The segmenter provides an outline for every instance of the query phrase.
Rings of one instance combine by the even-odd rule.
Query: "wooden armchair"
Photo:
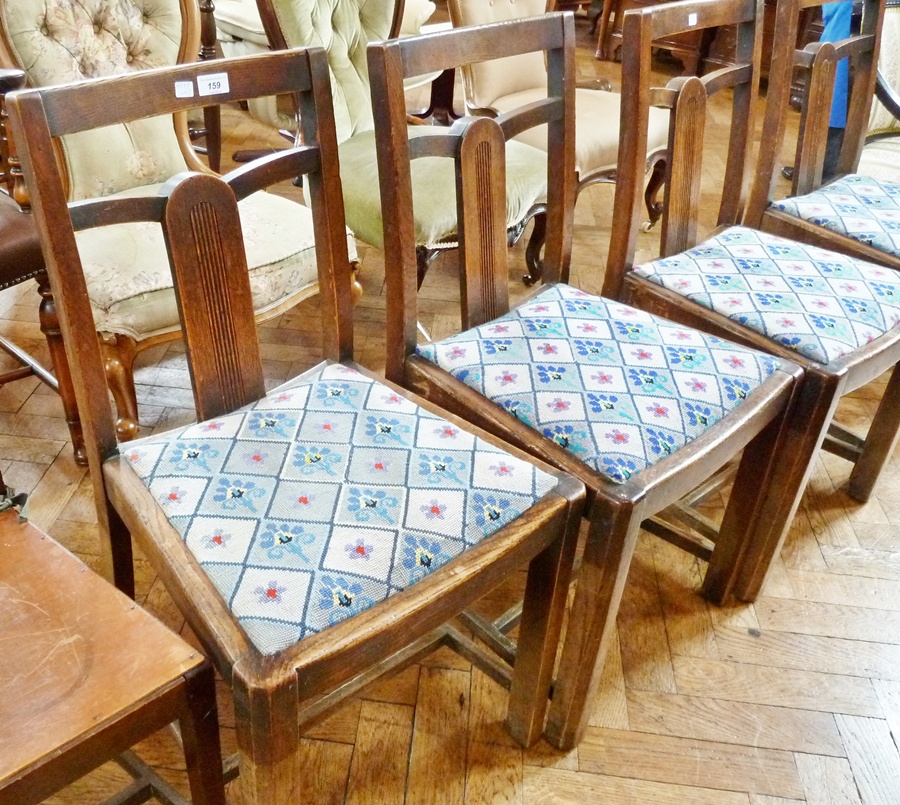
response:
[[[516,739],[528,744],[540,734],[563,614],[584,491],[581,484],[350,363],[352,348],[351,283],[326,56],[322,49],[284,51],[216,63],[216,75],[229,86],[221,101],[298,92],[303,145],[240,168],[222,179],[203,173],[182,174],[161,187],[157,195],[67,203],[55,141],[140,116],[182,113],[193,101],[178,96],[209,81],[209,65],[195,65],[14,94],[8,103],[57,299],[83,420],[108,569],[122,590],[133,587],[129,531],[155,568],[234,695],[242,782],[247,802],[302,803],[299,731],[381,674],[412,662],[439,645],[453,645],[511,689],[508,722]],[[169,253],[199,422],[119,447],[102,377],[104,371],[75,232],[127,220],[160,227]],[[327,361],[269,393],[265,392],[237,202],[267,185],[304,174],[313,216]],[[525,563],[530,563],[517,649],[497,632],[503,659],[488,654],[446,622]]]
[[[896,441],[900,414],[900,373],[894,372],[865,439],[851,433],[831,421],[840,397],[894,367],[900,357],[900,309],[894,301],[900,293],[900,275],[886,268],[743,226],[734,226],[741,206],[732,190],[743,185],[745,144],[752,135],[758,47],[751,34],[739,44],[742,55],[737,65],[699,79],[676,79],[664,88],[654,88],[650,70],[650,41],[664,28],[683,26],[685,14],[698,14],[700,26],[713,16],[699,4],[680,3],[675,6],[626,15],[625,74],[628,80],[622,96],[636,99],[624,115],[630,132],[640,132],[649,102],[662,102],[673,109],[672,158],[668,203],[663,216],[664,249],[661,259],[634,266],[634,247],[640,199],[625,180],[626,170],[633,188],[640,179],[640,134],[622,141],[632,144],[619,152],[623,175],[617,187],[614,245],[607,270],[605,292],[641,308],[791,360],[806,368],[789,431],[793,445],[782,460],[794,466],[782,495],[805,485],[810,456],[821,446],[854,463],[847,492],[858,501],[867,500]],[[746,85],[735,88],[728,163],[718,229],[699,243],[697,214],[707,96],[738,81]],[[740,3],[749,15],[759,10],[760,3]],[[779,14],[791,13],[791,1],[779,4]]]
[[[859,162],[858,173],[878,179],[884,179],[900,185],[900,0],[887,0],[882,24],[875,97],[869,119],[865,144]]]
[[[383,99],[372,100],[366,60],[367,43],[387,39],[396,16],[396,0],[346,0],[335,12],[332,0],[258,0],[263,23],[273,48],[321,46],[328,52],[333,86],[346,219],[357,238],[380,249],[384,247],[382,206],[378,190],[373,113]],[[415,217],[417,253],[420,284],[433,257],[457,245],[457,225],[453,172],[437,161],[422,164],[414,179],[419,202]],[[533,216],[536,220],[528,251],[529,268],[537,273],[543,236],[546,153],[520,142],[511,142],[507,175],[507,230],[510,244],[518,240]],[[427,135],[433,127],[414,126],[415,136]]]
[[[578,86],[575,90],[576,127],[575,144],[575,164],[577,175],[577,194],[590,185],[600,182],[615,182],[618,147],[620,138],[619,115],[619,95],[593,86]],[[539,53],[519,55],[508,63],[493,60],[485,63],[465,65],[462,69],[467,110],[473,114],[486,114],[493,117],[546,96],[546,68]],[[486,3],[481,0],[450,0],[449,9],[455,27],[518,19],[544,13],[546,0],[521,0],[516,3]],[[661,216],[661,206],[656,200],[664,177],[669,115],[663,110],[653,109],[649,120],[647,172],[650,177],[645,195],[650,226]],[[517,136],[518,140],[542,149],[546,148],[546,133],[539,129],[530,129]],[[528,276],[525,281],[531,285],[538,277]]]
[[[776,13],[772,66],[769,76],[766,111],[757,170],[744,221],[750,227],[900,269],[900,186],[880,177],[861,176],[857,171],[865,140],[876,83],[876,72],[885,0],[863,0],[860,33],[836,43],[814,43],[795,53],[793,46],[801,10],[826,4],[834,0],[792,0],[780,3]],[[804,97],[791,194],[782,200],[773,199],[780,168],[778,158],[785,132],[792,64],[810,69],[807,90]],[[822,176],[836,64],[846,57],[850,61],[847,121],[835,178],[822,185]]]
[[[149,68],[195,61],[200,41],[199,9],[195,0],[161,0],[150,7],[136,0],[106,0],[88,5],[57,0],[18,0],[3,3],[0,18],[0,62],[24,69],[30,87],[66,83],[99,76],[136,73]],[[117,431],[123,440],[138,434],[138,415],[133,366],[138,351],[181,336],[178,313],[161,236],[143,223],[116,223],[103,229],[78,234],[77,239],[106,368],[107,379],[118,409]],[[206,171],[190,144],[186,114],[174,118],[147,120],[65,139],[63,146],[63,183],[70,201],[121,195],[152,196],[169,177],[187,169]],[[259,320],[271,319],[317,291],[312,214],[295,203],[267,193],[245,199],[244,223],[255,309]],[[207,98],[218,99],[218,89],[212,85],[197,90],[195,106]],[[350,255],[355,260],[355,247],[350,240]]]
[[[547,739],[559,748],[572,748],[586,726],[641,524],[709,563],[702,591],[716,603],[732,595],[751,601],[788,525],[794,502],[782,494],[783,417],[801,371],[789,361],[774,362],[768,357],[566,285],[574,201],[574,27],[571,15],[550,15],[371,45],[368,58],[374,96],[383,100],[376,108],[376,131],[385,223],[389,378],[580,478],[588,488],[590,528],[546,728]],[[532,52],[547,54],[548,93],[518,113],[460,120],[444,136],[408,137],[400,88],[403,74]],[[418,345],[411,166],[417,158],[437,156],[456,160],[460,230],[462,332],[437,342]],[[548,131],[548,230],[543,287],[527,301],[510,310],[503,196],[504,140],[538,124]],[[744,449],[740,467],[721,529],[684,507],[692,531],[650,518],[670,506],[682,511],[679,501]],[[696,4],[717,20],[736,15],[736,1]],[[643,177],[644,143],[639,143],[634,185]]]

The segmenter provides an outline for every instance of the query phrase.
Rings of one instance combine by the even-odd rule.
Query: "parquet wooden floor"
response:
[[[587,736],[578,749],[564,756],[543,744],[523,752],[502,729],[505,694],[490,680],[450,653],[440,652],[395,677],[371,687],[305,736],[305,803],[474,805],[478,803],[648,805],[895,805],[900,802],[900,456],[895,458],[868,505],[855,504],[842,490],[850,468],[838,458],[822,456],[790,537],[756,604],[716,609],[696,595],[703,569],[697,561],[646,535],[640,542],[618,618],[618,643],[610,654]],[[31,494],[28,517],[89,562],[97,557],[96,524],[86,475],[74,464],[58,398],[31,379],[0,388],[0,468],[10,484]],[[149,350],[139,356],[138,391],[144,432],[167,428],[192,416],[183,351],[177,343]],[[316,301],[312,300],[261,328],[268,380],[275,383],[317,362],[321,346]],[[588,291],[598,292],[607,248],[613,194],[609,186],[596,186],[583,195],[577,206],[573,281]],[[357,358],[376,370],[383,365],[383,256],[362,244],[364,298],[356,310]],[[37,294],[30,284],[0,294],[0,331],[38,352],[44,351],[37,323]],[[440,257],[423,287],[425,325],[437,337],[456,326],[446,300],[457,292],[454,259]],[[111,763],[50,800],[60,804],[91,803],[110,793],[125,777]],[[172,735],[164,731],[137,748],[169,780],[186,791],[182,758]],[[140,602],[175,629],[186,633],[181,616],[145,561],[138,564]],[[714,126],[720,137],[706,160],[704,210],[710,209],[720,176],[728,115],[716,108]],[[238,111],[226,111],[227,151],[259,143],[267,134]],[[884,384],[878,380],[843,403],[839,418],[847,424],[865,425]],[[617,66],[593,61],[593,42],[582,19],[579,26],[581,76],[607,75],[616,83]],[[225,749],[234,749],[233,717],[224,686],[218,696]],[[523,248],[515,248],[509,288],[521,295]],[[486,603],[496,609],[516,592],[518,578]],[[652,255],[653,239],[644,235],[641,248]]]

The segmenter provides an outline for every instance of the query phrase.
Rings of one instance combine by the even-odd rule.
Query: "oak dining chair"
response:
[[[324,50],[315,47],[216,62],[215,73],[227,86],[222,102],[295,92],[301,112],[302,145],[244,165],[222,178],[199,172],[178,175],[151,197],[67,203],[53,144],[58,138],[124,120],[183,111],[193,102],[184,96],[209,79],[210,65],[195,65],[14,94],[8,103],[58,305],[83,422],[107,570],[122,590],[132,592],[131,538],[141,547],[234,696],[242,791],[248,803],[304,802],[301,729],[328,713],[368,682],[445,644],[455,648],[510,690],[508,724],[516,739],[527,745],[540,735],[564,610],[584,493],[582,484],[352,363],[352,298],[327,59]],[[198,421],[119,446],[103,381],[103,365],[74,234],[111,221],[139,221],[161,228],[170,260]],[[273,390],[265,387],[241,231],[239,198],[301,174],[314,222],[326,361]],[[524,565],[529,566],[517,644],[503,642],[503,656],[486,651],[448,621]]]

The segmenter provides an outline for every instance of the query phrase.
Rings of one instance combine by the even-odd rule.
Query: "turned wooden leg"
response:
[[[179,720],[193,805],[225,805],[225,796],[217,710],[216,705],[213,667],[206,662],[185,675],[185,706],[182,716]]]
[[[748,519],[748,512],[757,511],[751,532],[740,549],[739,565],[720,571],[723,561],[717,562],[718,542],[702,591],[704,596],[720,604],[730,591],[739,600],[752,602],[758,595],[773,557],[780,551],[814,465],[815,459],[843,390],[843,376],[825,375],[813,367],[807,369],[800,386],[795,392],[779,432],[773,427],[752,445],[748,445],[734,485],[735,491],[743,490],[736,499],[730,500],[720,534],[726,539],[729,532],[741,528],[737,524]]]
[[[65,350],[54,300],[46,273],[42,272],[36,278],[41,299],[39,310],[40,329],[46,338],[55,375],[58,382],[58,390],[62,403],[65,417],[73,443],[76,463],[83,466],[87,464],[82,428],[77,406],[74,387]]]
[[[665,156],[661,156],[653,165],[651,174],[646,187],[644,197],[646,207],[648,214],[649,227],[654,226],[662,216],[664,206],[663,201],[659,198],[660,192],[665,184],[667,161]]]
[[[610,502],[597,496],[592,506],[590,529],[565,638],[545,732],[546,739],[556,748],[566,750],[573,748],[583,736],[590,714],[590,707],[599,685],[605,655],[612,637],[619,605],[634,551],[642,517],[639,507],[628,501]]]
[[[351,290],[352,304],[356,305],[360,300],[364,294],[364,289],[359,281],[359,277],[361,270],[361,264],[357,261],[351,261],[350,267],[351,273]]]
[[[581,518],[581,504],[575,504],[568,509],[566,522],[560,525],[562,532],[559,538],[533,559],[529,565],[507,715],[507,728],[516,740],[527,748],[540,737],[547,708],[551,680],[566,604],[571,573]]]
[[[867,436],[861,454],[855,463],[850,476],[848,492],[853,499],[862,502],[867,502],[885,465],[890,458],[897,441],[900,430],[900,373],[894,368],[875,415],[870,424]]]
[[[299,788],[299,716],[297,673],[287,669],[283,679],[257,679],[253,669],[246,667],[251,663],[241,660],[234,666],[233,681],[238,749],[240,761],[240,786],[244,805],[274,805],[278,803],[300,803]]]
[[[117,437],[119,441],[126,441],[136,438],[138,434],[138,409],[134,382],[133,365],[137,350],[136,342],[132,338],[121,335],[105,335],[100,337],[101,351],[104,359],[107,381],[115,401],[118,417],[116,423]]]
[[[541,212],[534,216],[534,224],[531,236],[527,245],[525,258],[529,273],[523,277],[524,284],[530,286],[538,282],[542,275],[543,264],[542,263],[541,254],[546,237],[547,212]]]
[[[609,22],[615,0],[603,0],[602,10],[600,11],[599,20],[597,46],[595,54],[595,58],[601,60],[605,60],[609,57],[608,50],[608,42]]]

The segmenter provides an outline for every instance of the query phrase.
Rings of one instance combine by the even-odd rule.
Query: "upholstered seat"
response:
[[[900,273],[841,254],[742,227],[734,227],[677,255],[634,267],[636,274],[719,313],[823,365],[848,354],[890,331],[900,320]]]
[[[820,188],[814,192],[772,202],[772,208],[846,236],[900,258],[900,184],[879,180],[866,175],[849,174]]]
[[[30,85],[39,87],[80,81],[89,78],[131,73],[197,59],[200,44],[198,4],[179,0],[117,0],[87,0],[77,3],[24,0],[2,5],[0,56],[25,70]],[[137,436],[138,414],[133,372],[134,355],[143,347],[178,336],[180,328],[165,246],[157,229],[144,223],[127,223],[75,234],[88,277],[90,299],[106,357],[109,383],[119,412],[118,431],[121,439]],[[100,197],[154,195],[169,178],[186,171],[209,171],[192,150],[185,114],[134,121],[61,138],[66,170],[63,182],[72,202]],[[318,291],[310,211],[304,205],[262,192],[242,201],[242,223],[258,319],[271,318]],[[348,232],[350,262],[356,263],[355,244]]]
[[[10,287],[44,272],[44,263],[39,239],[33,219],[21,211],[16,203],[7,195],[0,193],[0,237],[3,258],[0,262],[0,289]]]
[[[527,303],[482,326],[418,348],[417,352],[564,448],[611,481],[621,483],[693,440],[735,407],[778,367],[774,359],[613,301],[594,296],[565,285],[551,286]]]
[[[138,341],[181,329],[164,242],[158,227],[141,221],[78,232],[78,241],[98,331],[126,334]],[[258,316],[274,315],[284,309],[286,300],[292,305],[294,295],[304,291],[313,292],[317,284],[312,218],[307,208],[270,193],[257,193],[240,202],[242,230],[247,253],[254,307]],[[155,195],[161,185],[149,185],[115,195],[115,197]],[[348,246],[354,242],[348,237]]]
[[[524,513],[557,484],[555,478],[481,440],[347,366],[331,364],[315,368],[240,411],[129,444],[124,453],[260,652],[269,655],[402,591]]]
[[[347,224],[359,239],[383,249],[384,241],[375,136],[372,129],[355,134],[340,144],[341,177],[345,198],[352,198],[354,203],[345,206]],[[456,180],[453,163],[441,158],[424,158],[415,162],[412,169],[414,206],[413,214],[417,243],[435,247],[455,241],[457,230]],[[542,198],[545,192],[547,165],[545,153],[524,143],[512,142],[507,147],[507,228],[511,228],[527,217],[535,199]],[[427,135],[435,130],[429,126],[409,127],[410,138]]]

